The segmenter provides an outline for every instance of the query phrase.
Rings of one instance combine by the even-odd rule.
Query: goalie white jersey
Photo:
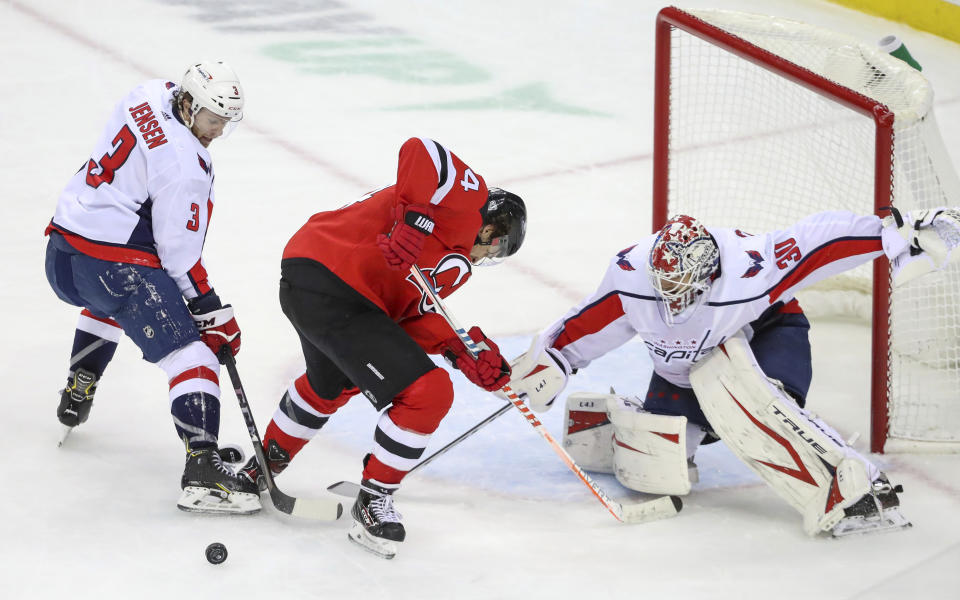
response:
[[[211,289],[200,255],[214,202],[213,186],[214,174],[209,153],[187,127],[177,120],[173,105],[177,85],[164,80],[151,80],[137,87],[116,106],[90,157],[69,182],[59,197],[55,214],[47,231],[59,231],[72,246],[86,254],[106,260],[164,268],[188,300]]]
[[[862,216],[847,212],[825,212],[808,217],[789,228],[756,236],[733,229],[709,229],[720,251],[720,270],[709,289],[668,326],[661,314],[664,308],[651,284],[646,268],[650,251],[656,236],[652,235],[614,256],[598,289],[544,332],[540,344],[560,351],[573,368],[580,368],[639,335],[647,346],[656,373],[673,384],[689,389],[689,372],[693,365],[716,346],[755,320],[773,305],[783,303],[781,310],[799,312],[799,306],[790,303],[797,290],[876,258],[883,252],[888,237],[878,216]]]

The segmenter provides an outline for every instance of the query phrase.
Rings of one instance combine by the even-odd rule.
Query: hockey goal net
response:
[[[665,7],[657,16],[654,151],[654,229],[659,228],[671,214],[689,213],[712,225],[760,232],[783,228],[814,212],[843,209],[868,214],[891,204],[906,209],[960,204],[960,184],[941,140],[932,111],[933,90],[922,74],[897,58],[847,36],[791,20],[719,10],[682,10]],[[864,313],[872,322],[871,451],[960,451],[960,268],[929,276],[892,290],[888,261],[882,259],[827,281],[799,300],[807,312]]]

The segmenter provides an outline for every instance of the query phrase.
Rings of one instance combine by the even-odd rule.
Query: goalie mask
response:
[[[190,95],[190,103],[188,114],[184,115],[185,124],[191,128],[197,115],[204,108],[215,115],[232,123],[241,120],[243,115],[244,94],[236,73],[224,61],[202,61],[191,66],[185,73],[181,82],[178,106],[185,93]]]
[[[519,196],[499,188],[489,188],[487,201],[481,209],[482,225],[474,244],[474,249],[471,253],[471,262],[477,266],[485,266],[497,264],[518,251],[524,240],[526,225],[526,210],[524,202]]]
[[[678,215],[669,220],[658,233],[650,253],[647,268],[651,283],[662,301],[664,319],[669,324],[676,322],[676,317],[701,300],[715,278],[719,267],[719,250],[714,239],[699,221],[687,215]]]

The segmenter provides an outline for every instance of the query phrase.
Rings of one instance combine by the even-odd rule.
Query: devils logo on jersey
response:
[[[442,297],[447,296],[464,283],[469,277],[471,273],[471,266],[467,258],[460,254],[454,253],[443,257],[434,268],[422,268],[421,271],[436,293]],[[419,312],[423,314],[436,311],[434,304],[428,300],[426,293],[417,284],[412,275],[408,275],[406,279],[420,291]]]

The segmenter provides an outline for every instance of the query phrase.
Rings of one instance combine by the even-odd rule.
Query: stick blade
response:
[[[676,496],[664,496],[651,500],[634,503],[621,504],[620,518],[625,523],[641,523],[653,521],[676,516],[682,508],[682,502],[680,498]]]
[[[343,505],[334,498],[295,498],[284,493],[275,487],[270,490],[271,499],[276,509],[290,515],[310,520],[333,521],[339,518],[343,512]]]
[[[354,482],[346,481],[340,481],[328,486],[327,490],[333,493],[347,497],[356,497],[360,490],[360,486]]]

